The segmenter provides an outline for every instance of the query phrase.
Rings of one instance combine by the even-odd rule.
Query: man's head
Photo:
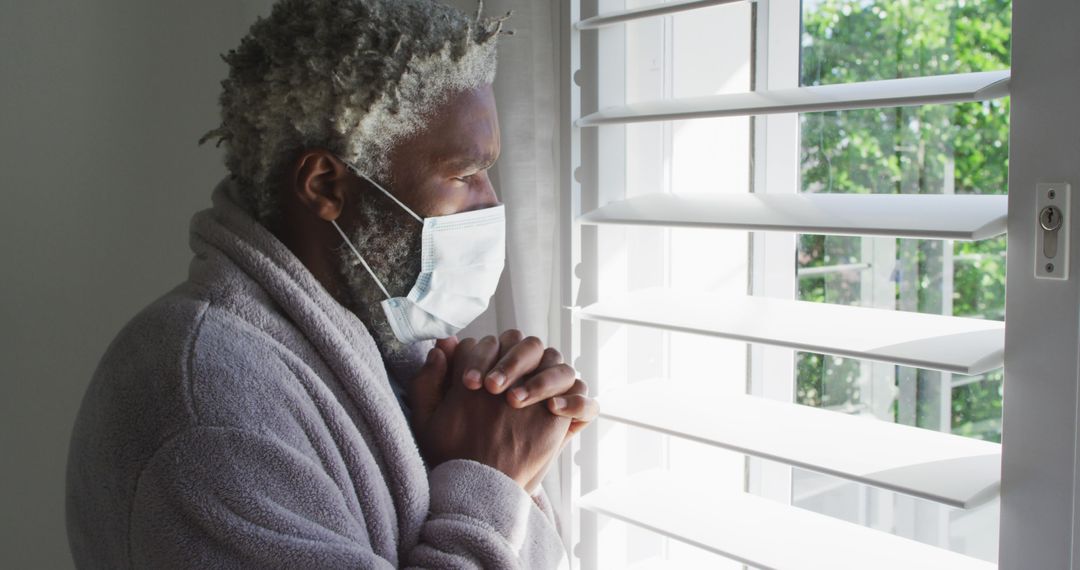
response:
[[[279,0],[267,18],[259,18],[237,48],[223,56],[230,69],[220,98],[222,124],[202,140],[217,137],[226,147],[226,165],[241,189],[246,205],[259,220],[272,228],[278,222],[282,181],[301,152],[315,148],[325,149],[353,163],[365,174],[378,180],[388,177],[392,152],[397,143],[426,126],[441,104],[452,94],[492,83],[496,71],[496,41],[504,19],[471,18],[457,10],[433,0]]]
[[[392,181],[387,189],[410,210],[422,217],[441,216],[495,206],[498,201],[487,171],[499,156],[500,135],[491,85],[486,85],[455,94],[439,107],[440,112],[425,128],[401,142],[392,150],[388,180]],[[301,217],[312,219],[317,226],[326,229],[324,220],[339,219],[352,242],[361,253],[392,296],[406,296],[420,271],[422,223],[380,191],[374,191],[366,181],[339,167],[340,163],[315,150],[297,162],[297,179],[308,180],[308,189],[294,193],[301,207],[289,208],[285,218],[302,225]],[[373,286],[370,276],[358,263],[351,249],[342,246],[338,251],[340,264],[355,305],[366,309],[383,300],[381,290]],[[343,192],[334,191],[335,181],[342,181]],[[315,216],[306,215],[307,210],[316,212]]]
[[[268,19],[259,19],[237,49],[224,56],[231,69],[221,97],[222,125],[206,137],[218,136],[226,146],[226,162],[243,205],[287,245],[330,292],[377,329],[380,315],[371,308],[382,299],[370,278],[358,266],[329,222],[334,219],[344,229],[394,296],[405,295],[419,272],[419,239],[422,225],[345,166],[347,161],[425,218],[496,205],[497,201],[486,171],[499,153],[499,133],[491,84],[494,78],[496,41],[504,19],[471,18],[434,0],[279,0]]]

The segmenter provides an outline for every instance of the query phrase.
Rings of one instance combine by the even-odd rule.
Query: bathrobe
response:
[[[70,548],[79,568],[554,568],[568,563],[551,508],[542,492],[532,497],[502,472],[470,460],[451,460],[429,470],[422,460],[375,343],[362,321],[338,303],[281,242],[239,206],[228,178],[214,190],[212,208],[195,214],[190,225],[191,262],[188,279],[135,316],[110,344],[87,388],[72,435],[67,470],[66,516]]]

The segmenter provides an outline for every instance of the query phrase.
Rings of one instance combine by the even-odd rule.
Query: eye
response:
[[[452,179],[460,182],[467,183],[471,182],[473,178],[478,174],[476,173],[472,173],[466,175],[453,177]]]

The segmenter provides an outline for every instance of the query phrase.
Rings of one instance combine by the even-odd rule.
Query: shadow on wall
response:
[[[0,430],[4,453],[0,484],[4,494],[0,516],[0,568],[71,568],[64,523],[64,475],[69,434],[83,392],[107,343],[134,313],[185,278],[189,258],[187,226],[191,213],[209,205],[210,191],[224,173],[220,150],[195,144],[201,134],[218,125],[217,97],[227,68],[218,55],[232,48],[258,15],[268,11],[271,0],[146,2],[141,0],[5,2],[0,10],[0,118],[0,186],[4,200],[0,209],[0,252],[5,263],[0,284],[0,343],[4,393],[0,400]]]

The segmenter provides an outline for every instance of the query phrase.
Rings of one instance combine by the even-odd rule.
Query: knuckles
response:
[[[556,348],[549,347],[544,350],[544,353],[542,357],[544,361],[555,363],[563,363],[563,358],[561,354]]]
[[[509,329],[500,334],[500,340],[502,345],[514,345],[522,341],[524,337],[523,333],[517,329]]]
[[[575,381],[572,390],[576,393],[583,396],[587,396],[589,392],[588,384],[584,381],[580,379],[575,379]]]
[[[566,405],[563,411],[573,414],[579,414],[585,409],[586,401],[584,396],[577,394],[573,394],[569,395],[565,395]]]
[[[529,336],[524,338],[520,343],[527,346],[525,347],[535,350],[543,350],[544,346],[543,342],[536,336]]]
[[[541,373],[534,377],[533,385],[539,386],[543,386],[549,389],[567,390],[575,384],[575,372],[573,368],[565,364],[559,364],[546,369]]]

